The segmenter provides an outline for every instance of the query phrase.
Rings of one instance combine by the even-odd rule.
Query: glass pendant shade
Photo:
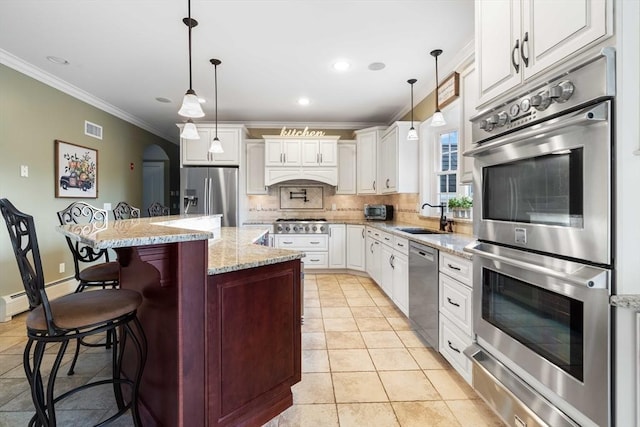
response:
[[[193,121],[190,118],[184,126],[182,131],[180,135],[181,138],[191,140],[195,140],[200,139],[200,136],[197,130],[197,128]]]
[[[407,134],[407,140],[414,141],[419,139],[418,133],[417,133],[416,129],[412,126],[409,130]]]
[[[204,113],[201,106],[197,96],[193,90],[189,89],[186,93],[183,99],[183,102],[178,114],[184,117],[195,118],[199,118],[204,117]]]
[[[216,137],[211,141],[208,152],[218,154],[224,153],[224,150],[219,139]]]
[[[446,122],[442,113],[438,109],[433,115],[432,117],[431,124],[432,127],[438,127],[446,125]]]

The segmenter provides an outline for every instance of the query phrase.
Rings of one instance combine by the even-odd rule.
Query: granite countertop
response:
[[[633,310],[640,311],[640,295],[634,294],[636,295],[612,295],[610,298],[610,305],[617,307],[624,308],[632,309]]]
[[[189,215],[174,215],[161,217],[145,218],[67,225],[57,227],[58,231],[71,238],[98,249],[117,248],[182,242],[198,240],[208,240],[208,274],[212,275],[303,258],[304,254],[300,252],[261,246],[254,243],[268,231],[268,226],[263,229],[253,228],[219,227],[219,222],[214,223],[220,215],[207,216]]]

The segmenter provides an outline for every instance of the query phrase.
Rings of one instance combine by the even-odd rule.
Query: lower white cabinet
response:
[[[408,263],[408,256],[399,252],[394,250],[392,261],[392,299],[397,306],[404,314],[408,316],[409,299],[408,284],[409,280]]]
[[[365,271],[366,261],[365,263],[366,251],[366,245],[365,226],[361,225],[346,225],[346,268],[361,271]]]
[[[322,268],[328,268],[328,235],[324,234],[320,235],[275,235],[275,247],[302,251],[306,254],[303,260],[305,269]]]
[[[389,298],[393,299],[393,269],[392,265],[393,261],[393,248],[385,244],[381,244],[381,270],[380,279],[378,282],[378,284],[387,295]]]
[[[335,269],[344,269],[346,266],[346,229],[345,224],[329,224],[329,238],[328,267]]]
[[[439,351],[470,385],[472,380],[471,362],[463,353],[464,349],[473,343],[473,315],[472,292],[472,264],[470,260],[440,251],[439,264]]]
[[[381,251],[382,245],[379,241],[374,239],[369,233],[370,229],[367,227],[366,248],[366,270],[369,275],[376,283],[380,283],[381,269],[381,258],[382,256]]]

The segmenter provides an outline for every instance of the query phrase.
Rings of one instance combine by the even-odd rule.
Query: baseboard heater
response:
[[[26,311],[29,309],[29,303],[25,291],[22,291],[0,297],[0,322],[8,322],[16,315]],[[78,283],[73,277],[58,280],[45,285],[48,298],[52,300],[64,295],[66,295],[74,292]]]

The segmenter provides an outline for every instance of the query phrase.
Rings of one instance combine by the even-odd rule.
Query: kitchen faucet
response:
[[[445,215],[444,214],[445,205],[444,204],[436,205],[432,205],[428,203],[424,203],[421,208],[422,210],[426,206],[428,206],[434,208],[439,208],[440,210],[439,230],[441,231],[445,231],[445,227],[447,226],[447,220]]]

